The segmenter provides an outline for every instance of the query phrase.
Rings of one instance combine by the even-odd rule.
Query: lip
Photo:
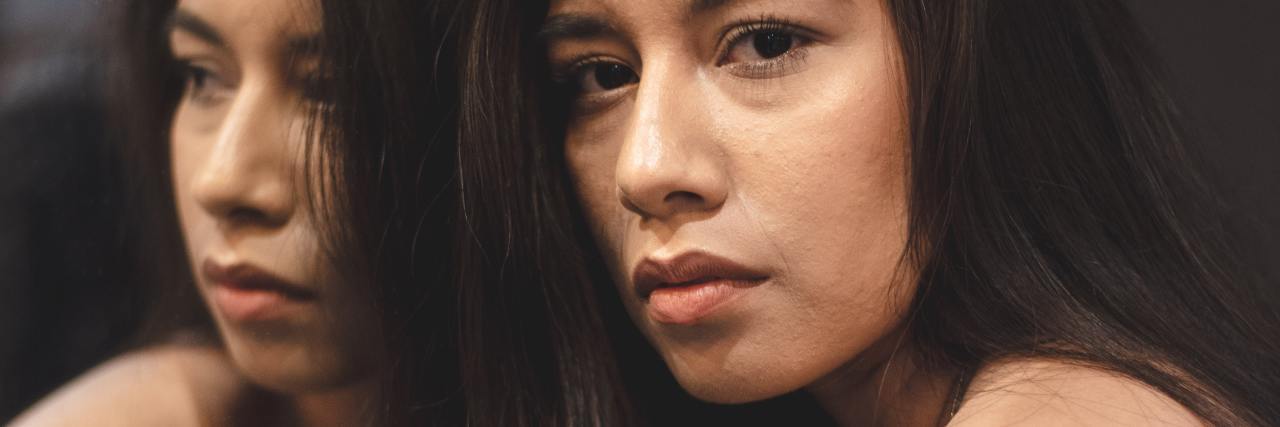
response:
[[[289,282],[260,268],[246,263],[220,264],[208,258],[202,265],[202,273],[211,285],[210,296],[214,304],[227,319],[239,322],[261,321],[275,319],[285,316],[292,309],[312,301],[316,298],[315,292],[301,285]]]
[[[688,325],[695,324],[746,292],[768,280],[768,276],[762,272],[747,267],[725,258],[701,251],[694,251],[681,254],[668,260],[646,259],[635,267],[632,277],[636,295],[645,302],[648,315],[654,320],[661,323]]]

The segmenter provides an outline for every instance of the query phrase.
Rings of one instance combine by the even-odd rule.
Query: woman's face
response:
[[[308,140],[306,121],[321,101],[309,98],[308,85],[320,71],[315,49],[321,23],[314,3],[285,0],[181,0],[172,18],[169,35],[172,53],[187,69],[186,89],[172,122],[171,139],[173,175],[179,213],[189,256],[202,295],[210,307],[225,345],[236,365],[254,382],[281,391],[311,391],[347,385],[368,375],[377,338],[370,296],[361,286],[336,280],[333,268],[323,261],[317,225],[307,210],[304,148]]]
[[[581,202],[627,309],[684,387],[700,399],[728,403],[762,399],[810,385],[860,361],[875,344],[887,342],[901,322],[914,288],[914,272],[897,269],[905,245],[907,187],[904,82],[895,35],[883,4],[874,0],[555,0],[542,30],[555,76],[574,91],[565,144],[567,162]]]

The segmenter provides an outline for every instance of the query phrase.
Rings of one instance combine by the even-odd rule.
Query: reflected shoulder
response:
[[[238,376],[222,351],[214,347],[173,345],[147,348],[120,355],[88,371],[43,399],[14,420],[13,427],[76,426],[85,425],[108,426],[164,426],[207,425],[210,408],[229,401],[239,386]]]
[[[1013,360],[993,364],[978,371],[961,407],[949,425],[962,427],[995,425],[1010,426],[1074,426],[1097,425],[1134,426],[1201,426],[1205,423],[1192,412],[1152,386],[1103,369],[1050,360]]]

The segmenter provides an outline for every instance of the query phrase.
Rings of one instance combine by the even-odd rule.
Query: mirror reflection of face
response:
[[[899,268],[907,234],[907,198],[905,88],[896,37],[884,6],[876,0],[556,0],[543,27],[552,74],[572,94],[564,154],[581,203],[628,312],[686,389],[701,399],[726,403],[759,400],[818,383],[884,345],[899,328],[914,288],[914,272]]]
[[[346,385],[369,373],[375,321],[367,293],[359,286],[340,282],[321,254],[320,230],[307,210],[307,186],[304,150],[310,140],[306,124],[312,112],[323,105],[309,88],[319,71],[316,47],[321,23],[315,4],[300,0],[181,0],[172,17],[169,38],[173,56],[185,68],[186,85],[171,126],[172,170],[178,208],[189,257],[202,295],[210,309],[234,364],[257,384],[283,391],[309,391]]]

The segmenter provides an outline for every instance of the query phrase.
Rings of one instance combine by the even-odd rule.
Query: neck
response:
[[[299,426],[316,427],[366,425],[374,421],[372,417],[380,400],[380,392],[377,381],[371,380],[345,387],[320,392],[297,395],[293,398],[294,412]]]
[[[953,377],[950,373],[924,369],[917,362],[917,352],[910,346],[911,342],[904,329],[886,336],[857,358],[810,385],[806,389],[833,419],[841,426],[876,426],[880,425],[909,426],[935,426],[942,417],[949,398]]]

